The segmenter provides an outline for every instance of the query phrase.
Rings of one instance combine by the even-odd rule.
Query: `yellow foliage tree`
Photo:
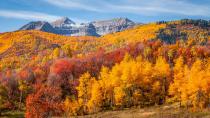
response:
[[[87,105],[89,110],[89,113],[95,113],[101,110],[102,103],[103,99],[102,92],[102,88],[100,84],[97,80],[94,80],[91,91],[91,96],[90,100],[89,100]]]
[[[185,76],[185,67],[183,57],[180,56],[179,58],[175,60],[175,65],[173,69],[174,76],[173,83],[170,84],[169,93],[169,94],[173,96],[173,100],[171,101],[176,101],[180,102],[180,107],[181,105],[181,94],[183,85],[186,83]]]
[[[163,57],[158,57],[158,60],[157,58],[156,63],[154,67],[154,72],[153,74],[155,79],[157,79],[154,81],[159,81],[160,83],[159,82],[160,86],[160,91],[159,89],[160,93],[159,91],[160,98],[159,98],[161,103],[164,103],[165,102],[165,98],[167,94],[167,90],[170,82],[170,75],[171,71],[170,66]]]
[[[72,50],[70,44],[64,44],[66,45],[62,46],[62,49],[67,57],[72,57]]]
[[[84,73],[79,79],[79,86],[77,87],[78,95],[78,101],[79,103],[82,107],[84,113],[86,113],[88,111],[87,106],[87,104],[91,96],[91,91],[93,82],[95,78],[91,77],[91,75],[87,72],[88,73]]]
[[[190,70],[190,71],[187,77],[186,75],[188,81],[187,86],[188,91],[187,92],[188,98],[195,109],[196,108],[203,108],[207,106],[209,102],[209,93],[210,77],[208,73],[209,72],[208,68],[203,68],[205,64],[199,59],[197,59]]]
[[[81,106],[80,105],[78,102],[79,101],[73,100],[72,100],[68,97],[67,96],[64,102],[64,109],[66,113],[67,118],[68,116],[77,115],[78,115],[79,110]]]
[[[55,48],[53,51],[53,58],[55,59],[59,57],[60,55],[60,49],[59,48]]]

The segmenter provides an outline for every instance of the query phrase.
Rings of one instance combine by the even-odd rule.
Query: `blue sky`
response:
[[[203,19],[210,20],[210,0],[0,0],[0,32],[4,32],[17,30],[19,28],[30,21],[35,21],[42,20],[51,22],[62,17],[66,16],[75,21],[76,22],[87,22],[97,20],[101,20],[114,18],[119,17],[126,17],[136,22],[140,22],[144,23],[163,20],[174,20],[186,18],[199,19]]]

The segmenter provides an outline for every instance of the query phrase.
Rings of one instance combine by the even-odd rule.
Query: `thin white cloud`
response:
[[[96,7],[86,4],[83,2],[79,0],[75,1],[69,0],[42,0],[50,4],[64,8],[70,9],[74,9],[75,8],[89,11],[102,12],[101,10]]]
[[[145,0],[122,0],[126,3],[122,4],[109,4],[111,3],[106,4],[107,9],[114,12],[120,12],[138,14],[149,16],[160,15],[164,15],[164,13],[175,14],[179,15],[194,16],[209,16],[210,14],[210,10],[209,6],[201,5],[194,4],[186,1],[187,0],[149,0],[151,1]]]
[[[210,14],[210,8],[209,8],[205,6],[196,5],[179,1],[174,2],[170,1],[168,2],[164,2],[164,4],[152,4],[143,6],[129,5],[113,5],[109,4],[109,9],[112,9],[112,11],[119,12],[132,13],[136,14],[140,14],[150,16],[158,15],[164,13],[174,14],[190,16],[209,16]]]
[[[125,13],[138,14],[150,16],[159,15],[165,13],[181,15],[194,16],[209,16],[210,14],[210,10],[209,6],[204,5],[200,5],[190,2],[186,0],[119,0],[115,2],[109,2],[106,0],[88,0],[88,3],[87,0],[42,0],[52,5],[57,6],[62,8],[73,9],[79,9],[83,10],[96,12],[113,13]]]
[[[37,20],[48,21],[50,22],[60,18],[62,17],[58,16],[57,16],[43,13],[30,11],[25,11],[9,10],[0,10],[0,17],[13,18],[18,19],[33,20]]]
[[[153,1],[157,1],[152,5],[151,6],[157,9],[154,9],[160,12],[170,13],[183,15],[194,16],[209,16],[210,14],[210,10],[209,6],[201,5],[190,2],[186,0],[155,0]],[[160,2],[157,2],[158,1]]]

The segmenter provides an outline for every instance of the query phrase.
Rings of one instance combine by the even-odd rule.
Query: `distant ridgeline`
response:
[[[183,19],[183,20],[167,22],[165,21],[160,21],[156,23],[159,24],[166,24],[166,28],[160,29],[158,33],[157,38],[161,39],[162,40],[167,43],[171,44],[176,42],[177,40],[181,40],[186,41],[190,39],[193,39],[193,42],[190,43],[194,43],[204,45],[207,43],[210,35],[210,21],[203,20],[201,19],[197,20],[187,19]]]
[[[32,22],[31,22],[27,24],[20,28],[20,30],[38,30],[53,33],[62,35],[73,36],[99,36],[111,33],[122,31],[126,29],[130,28],[136,25],[134,22],[126,18],[117,18],[109,20],[99,21],[95,21],[88,23],[82,23],[78,24],[66,17],[63,18],[50,23],[42,21]]]
[[[159,24],[163,23],[174,24],[178,24],[182,25],[193,24],[195,26],[199,26],[203,28],[206,28],[210,26],[210,19],[209,21],[201,19],[197,20],[189,19],[181,19],[183,20],[173,21],[169,21],[171,22],[165,21],[160,21],[156,22]]]

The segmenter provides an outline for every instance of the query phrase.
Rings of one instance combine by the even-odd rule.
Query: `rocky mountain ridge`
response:
[[[77,23],[71,20],[67,17],[63,17],[63,18],[57,20],[51,23],[44,21],[42,21],[30,22],[19,29],[20,30],[38,30],[46,32],[48,32],[56,34],[71,36],[100,36],[111,33],[122,31],[126,29],[134,27],[136,24],[136,23],[126,18],[117,18],[109,20],[97,21],[93,21],[93,22],[77,24]]]

